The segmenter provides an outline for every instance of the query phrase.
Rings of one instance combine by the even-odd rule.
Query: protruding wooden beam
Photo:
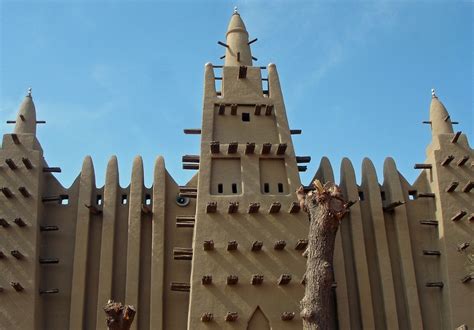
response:
[[[404,204],[406,203],[403,201],[395,201],[383,207],[383,210],[387,212],[391,212],[395,210],[395,208]]]
[[[453,161],[455,157],[453,155],[449,155],[445,157],[441,163],[442,166],[448,166],[451,162],[452,161]]]
[[[283,240],[279,240],[275,242],[274,247],[275,250],[283,250],[285,248],[286,244],[287,243]]]
[[[467,283],[471,281],[474,277],[474,274],[468,274],[462,278],[461,281],[463,283]],[[467,326],[463,329],[467,329],[466,330],[468,329]]]
[[[245,79],[247,76],[247,66],[240,66],[239,69],[239,73],[238,78],[241,79]]]
[[[180,186],[179,185],[179,189],[180,193],[191,192],[197,192],[197,187]]]
[[[293,320],[295,316],[295,312],[283,312],[281,315],[281,320],[284,321],[289,321]]]
[[[245,154],[253,154],[255,150],[255,143],[251,142],[253,143],[248,142],[246,145],[245,150]]]
[[[248,213],[258,213],[260,207],[260,203],[254,202],[253,202],[249,204]]]
[[[305,172],[307,170],[307,166],[303,166],[299,165],[298,167],[298,171],[301,172]]]
[[[22,187],[24,186],[18,188],[19,192],[23,195],[23,197],[27,198],[31,196],[31,195],[27,189],[25,188],[27,187]]]
[[[205,240],[203,243],[203,248],[205,251],[209,251],[214,250],[214,241],[212,240]]]
[[[228,275],[226,281],[227,285],[236,285],[238,282],[238,276],[236,275]]]
[[[14,143],[14,144],[19,145],[17,144],[21,144],[21,143],[17,134],[13,133],[12,135],[11,133],[11,137]]]
[[[51,289],[41,289],[39,290],[39,294],[42,295],[55,294],[59,293],[59,289],[57,288],[53,288]]]
[[[270,143],[264,143],[262,147],[262,154],[269,154],[271,150],[272,144]]]
[[[102,210],[101,210],[94,205],[90,205],[84,204],[85,207],[88,208],[91,214],[98,215],[102,214]]]
[[[201,134],[201,129],[184,129],[184,134],[194,135],[198,135]]]
[[[57,258],[39,258],[39,263],[42,264],[57,264],[59,263],[59,259]]]
[[[225,113],[225,109],[226,105],[222,103],[218,105],[218,114],[220,115],[224,115]]]
[[[24,157],[23,156],[22,161],[25,166],[25,168],[29,169],[33,169],[33,165],[29,159]]]
[[[182,158],[182,162],[193,163],[199,163],[200,161],[200,156],[198,155],[183,155]]]
[[[434,220],[420,220],[419,223],[423,225],[436,226],[438,226],[438,221]]]
[[[263,275],[259,274],[253,274],[251,278],[251,284],[254,285],[261,285],[263,283],[264,277]]]
[[[425,286],[428,287],[432,287],[443,288],[444,286],[443,282],[426,282]]]
[[[298,135],[302,134],[302,130],[300,129],[291,129],[290,132],[290,134],[294,135]]]
[[[8,159],[5,159],[5,162],[11,170],[16,170],[18,167],[14,161],[10,158],[6,158]]]
[[[43,170],[43,172],[48,173],[61,173],[61,168],[59,167],[44,167]]]
[[[232,214],[233,213],[237,213],[239,204],[239,202],[229,202],[228,209],[228,213]]]
[[[56,201],[60,202],[64,199],[60,196],[47,196],[42,198],[42,202],[51,202]]]
[[[226,44],[226,43],[219,41],[217,43],[222,46],[226,48],[230,48],[229,45]]]
[[[269,209],[269,213],[278,213],[280,211],[281,207],[281,203],[279,202],[273,202],[270,207]]]
[[[21,121],[25,121],[25,118],[23,114],[20,114],[19,116],[21,120]]]
[[[24,290],[23,286],[18,282],[16,282],[12,281],[11,283],[10,281],[10,285],[16,290],[14,291],[20,292]]]
[[[181,282],[171,282],[170,287],[171,291],[185,292],[189,292],[190,290],[190,285],[189,283]]]
[[[285,143],[280,143],[277,148],[277,155],[284,155],[286,151],[287,147],[287,144]]]
[[[254,241],[252,244],[251,251],[255,252],[260,251],[261,251],[261,250],[263,246],[263,242],[261,241]]]
[[[237,250],[238,246],[238,242],[234,240],[233,241],[229,241],[227,245],[227,251],[233,251]]]
[[[238,148],[238,142],[230,142],[228,146],[228,154],[233,154],[237,152]]]
[[[451,143],[457,143],[458,140],[462,133],[463,132],[459,131],[458,132],[457,131],[451,140]]]
[[[305,250],[308,244],[308,240],[306,239],[299,239],[295,247],[295,250]]]
[[[212,284],[212,275],[204,275],[203,277],[202,275],[201,283],[204,285],[208,285]]]
[[[220,145],[219,141],[211,141],[210,144],[210,149],[212,154],[216,154],[220,152]]]
[[[0,218],[0,226],[4,228],[6,228],[10,227],[10,225],[4,218]]]
[[[25,227],[26,225],[26,224],[22,218],[20,217],[14,219],[14,223],[19,227]]]
[[[191,248],[179,247],[175,247],[173,250],[173,256],[174,260],[192,260],[193,254],[193,249]]]
[[[418,193],[417,198],[435,198],[435,194],[433,193]]]
[[[0,252],[0,259],[1,259],[5,258],[5,254],[1,251]]]
[[[256,103],[255,108],[254,114],[257,116],[261,115],[261,109],[262,105],[258,104],[257,105]]]
[[[209,322],[213,321],[214,317],[212,313],[203,313],[201,316],[201,321],[204,322]]]
[[[179,193],[179,197],[196,198],[197,198],[197,191],[195,192],[181,192]]]
[[[274,107],[274,106],[269,104],[267,105],[266,106],[265,111],[265,115],[268,116],[272,115],[272,114]]]
[[[301,208],[299,203],[297,202],[292,202],[290,205],[289,213],[297,213],[299,212]]]
[[[195,224],[195,216],[186,216],[180,215],[182,216],[176,216],[176,226],[180,228],[193,228]]]
[[[422,163],[420,164],[416,164],[414,165],[414,169],[431,169],[432,167],[432,165],[430,164],[426,164]]]
[[[463,192],[466,193],[470,192],[474,187],[474,181],[470,181],[466,183],[466,184],[462,189]]]
[[[12,198],[14,196],[10,189],[7,187],[4,187],[0,188],[2,192],[6,198]]]
[[[309,163],[311,160],[311,156],[296,156],[296,159],[297,163]]]
[[[256,38],[252,39],[252,40],[248,42],[248,45],[250,45],[258,40],[258,38]]]
[[[468,221],[472,222],[473,220],[474,222],[474,213],[471,213],[468,217]]]
[[[469,156],[465,155],[467,156],[464,156],[457,162],[457,166],[464,166],[467,162],[469,160]]]
[[[462,210],[458,212],[450,219],[453,221],[457,221],[463,218],[467,213],[466,211]]]
[[[464,242],[459,244],[458,243],[457,250],[459,252],[460,252],[464,250],[470,246],[470,243],[468,242]]]
[[[199,164],[189,163],[183,163],[183,164],[182,168],[188,170],[199,170]]]
[[[18,250],[13,250],[10,252],[12,256],[19,260],[24,258],[24,255]]]
[[[235,116],[236,114],[237,116],[237,111],[238,105],[236,104],[231,104],[231,115]]]
[[[437,250],[423,250],[423,255],[434,256],[440,256],[441,254],[441,252]]]
[[[285,285],[289,284],[292,278],[291,274],[282,274],[278,279],[277,284],[280,285]]]
[[[236,312],[229,312],[226,314],[225,321],[228,322],[233,322],[237,321],[238,317],[238,313]]]
[[[37,119],[36,124],[46,124],[46,121],[44,120],[38,120]]]
[[[217,202],[208,202],[206,206],[206,213],[215,213],[217,210]]]
[[[445,191],[448,192],[454,192],[457,187],[458,187],[459,183],[459,182],[454,181],[450,183],[448,187],[447,187]]]
[[[46,225],[44,226],[40,226],[40,230],[41,232],[58,231],[59,229],[59,227],[58,226],[50,225]]]

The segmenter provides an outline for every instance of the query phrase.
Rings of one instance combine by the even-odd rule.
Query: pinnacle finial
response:
[[[27,96],[30,97],[32,96],[32,88],[30,88],[32,87],[28,88]]]
[[[236,6],[235,5],[233,13],[235,14],[239,14],[238,11],[238,7]]]
[[[431,91],[432,98],[437,98],[437,96],[435,92],[435,90],[436,89],[432,88]]]

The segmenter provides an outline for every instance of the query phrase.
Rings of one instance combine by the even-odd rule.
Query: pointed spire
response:
[[[239,14],[235,6],[234,11],[229,23],[226,35],[226,43],[225,66],[252,66],[252,56],[249,44],[249,36],[244,23]]]
[[[17,134],[36,134],[36,112],[34,103],[32,97],[32,89],[29,87],[28,92],[19,108],[14,131]]]
[[[438,98],[436,94],[434,89],[432,89],[432,98],[430,106],[430,118],[432,131],[432,135],[445,134],[449,133],[453,133],[453,128],[451,120],[448,112],[442,102]]]

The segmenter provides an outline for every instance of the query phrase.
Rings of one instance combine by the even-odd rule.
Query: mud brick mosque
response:
[[[90,157],[85,158],[80,172],[70,188],[63,187],[54,174],[62,169],[48,165],[36,135],[37,117],[30,91],[18,109],[13,132],[4,134],[0,155],[0,329],[105,329],[103,307],[109,298],[137,307],[133,329],[302,329],[298,304],[304,293],[303,276],[307,260],[302,255],[307,243],[308,219],[296,201],[295,191],[301,184],[299,174],[311,157],[296,155],[291,136],[302,132],[289,127],[276,65],[254,66],[249,35],[239,14],[234,12],[226,34],[224,66],[205,64],[202,128],[184,130],[188,134],[200,134],[200,155],[183,155],[183,168],[197,171],[185,186],[179,186],[168,173],[161,155],[155,160],[153,187],[145,188],[142,158],[135,158],[129,187],[120,187],[117,159],[113,156],[107,165],[105,186],[96,187],[93,163]],[[353,166],[348,158],[341,161],[340,185],[345,197],[353,203],[338,232],[334,262],[334,287],[335,320],[339,329],[472,329],[474,323],[473,296],[474,154],[464,133],[455,131],[449,113],[433,91],[429,112],[432,140],[426,151],[426,162],[414,165],[421,173],[412,185],[398,171],[393,159],[387,158],[379,177],[370,159],[363,160],[361,184],[357,184]],[[335,180],[328,158],[323,158],[315,177],[324,182]],[[216,80],[221,80],[221,90],[216,90]]]

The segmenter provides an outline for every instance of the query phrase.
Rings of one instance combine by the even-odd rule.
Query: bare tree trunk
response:
[[[302,208],[309,214],[310,224],[308,242],[308,247],[304,254],[307,256],[307,267],[305,275],[305,295],[300,304],[304,330],[323,330],[335,328],[331,318],[334,313],[334,305],[331,300],[332,295],[333,275],[333,260],[335,240],[340,221],[346,212],[347,205],[342,198],[341,190],[334,183],[327,183],[323,186],[317,179],[314,183],[314,189],[306,194],[302,186],[297,192]]]
[[[129,330],[131,325],[133,322],[136,312],[135,308],[130,305],[123,305],[119,302],[115,302],[110,299],[107,304],[104,306],[104,310],[107,316],[106,321],[107,326],[109,330]]]

